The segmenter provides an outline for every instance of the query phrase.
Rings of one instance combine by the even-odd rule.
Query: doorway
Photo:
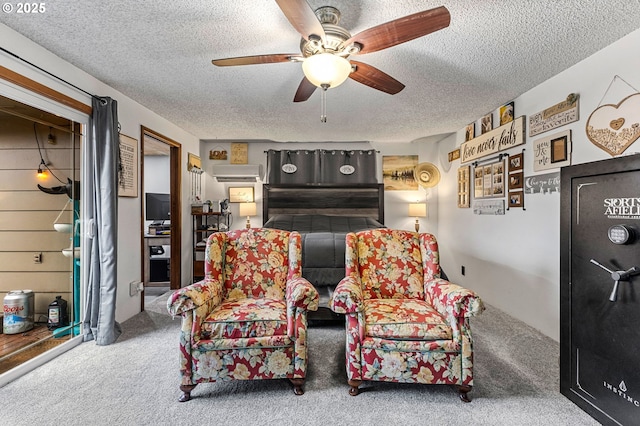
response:
[[[39,363],[31,361],[38,356],[41,360],[50,356],[44,353],[59,353],[66,350],[65,345],[79,343],[81,311],[79,224],[81,211],[80,202],[80,155],[84,128],[83,124],[59,114],[17,100],[12,97],[0,95],[0,149],[3,154],[0,163],[0,275],[0,297],[3,301],[4,309],[0,319],[0,386]],[[50,315],[53,304],[58,315],[55,319]]]
[[[158,296],[167,291],[181,288],[181,209],[181,169],[180,160],[182,156],[181,144],[141,125],[141,149],[142,153],[141,170],[142,180],[141,185],[143,197],[141,205],[141,224],[142,270],[143,293],[141,299],[141,310],[145,310],[145,296],[149,301],[149,296]],[[165,210],[151,208],[154,203],[162,206],[167,195],[169,212],[165,217]]]

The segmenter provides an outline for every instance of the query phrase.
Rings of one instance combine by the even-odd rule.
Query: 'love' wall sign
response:
[[[461,151],[461,163],[463,164],[467,162],[506,150],[525,143],[525,117],[521,116],[505,124],[462,144],[460,149]]]

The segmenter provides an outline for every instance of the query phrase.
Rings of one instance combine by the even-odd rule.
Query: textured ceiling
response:
[[[443,30],[382,51],[351,58],[373,65],[402,82],[407,87],[397,95],[388,95],[351,80],[327,92],[328,123],[320,123],[320,93],[318,89],[307,102],[293,104],[292,99],[303,76],[300,64],[284,63],[217,68],[211,64],[211,59],[262,54],[299,52],[300,37],[273,0],[206,0],[102,1],[78,0],[47,2],[45,14],[0,13],[0,21],[201,139],[299,141],[351,141],[406,142],[427,137],[434,139],[457,130],[640,27],[640,0],[520,0],[449,1],[415,0],[386,1],[308,0],[313,9],[326,5],[337,7],[343,15],[340,24],[354,34],[373,26],[423,10],[445,5],[451,13],[451,25]],[[569,87],[549,101],[556,102],[573,90]],[[73,81],[73,75],[61,76]],[[28,59],[38,64],[38,57]]]

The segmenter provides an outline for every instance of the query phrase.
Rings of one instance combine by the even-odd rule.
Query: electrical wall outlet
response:
[[[36,253],[34,253],[33,257],[34,263],[38,264],[42,263],[42,253],[40,252]]]
[[[142,291],[144,287],[142,282],[138,281],[134,281],[130,282],[130,296],[132,296],[132,297],[136,295]]]

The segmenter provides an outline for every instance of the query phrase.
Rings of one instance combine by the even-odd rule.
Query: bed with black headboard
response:
[[[382,184],[366,184],[348,185],[330,184],[314,185],[264,184],[263,189],[263,213],[264,227],[300,232],[302,236],[302,274],[319,290],[321,297],[321,308],[325,308],[331,291],[345,275],[345,233],[384,227],[384,190]],[[321,309],[316,316],[317,319],[329,319],[325,310]]]

